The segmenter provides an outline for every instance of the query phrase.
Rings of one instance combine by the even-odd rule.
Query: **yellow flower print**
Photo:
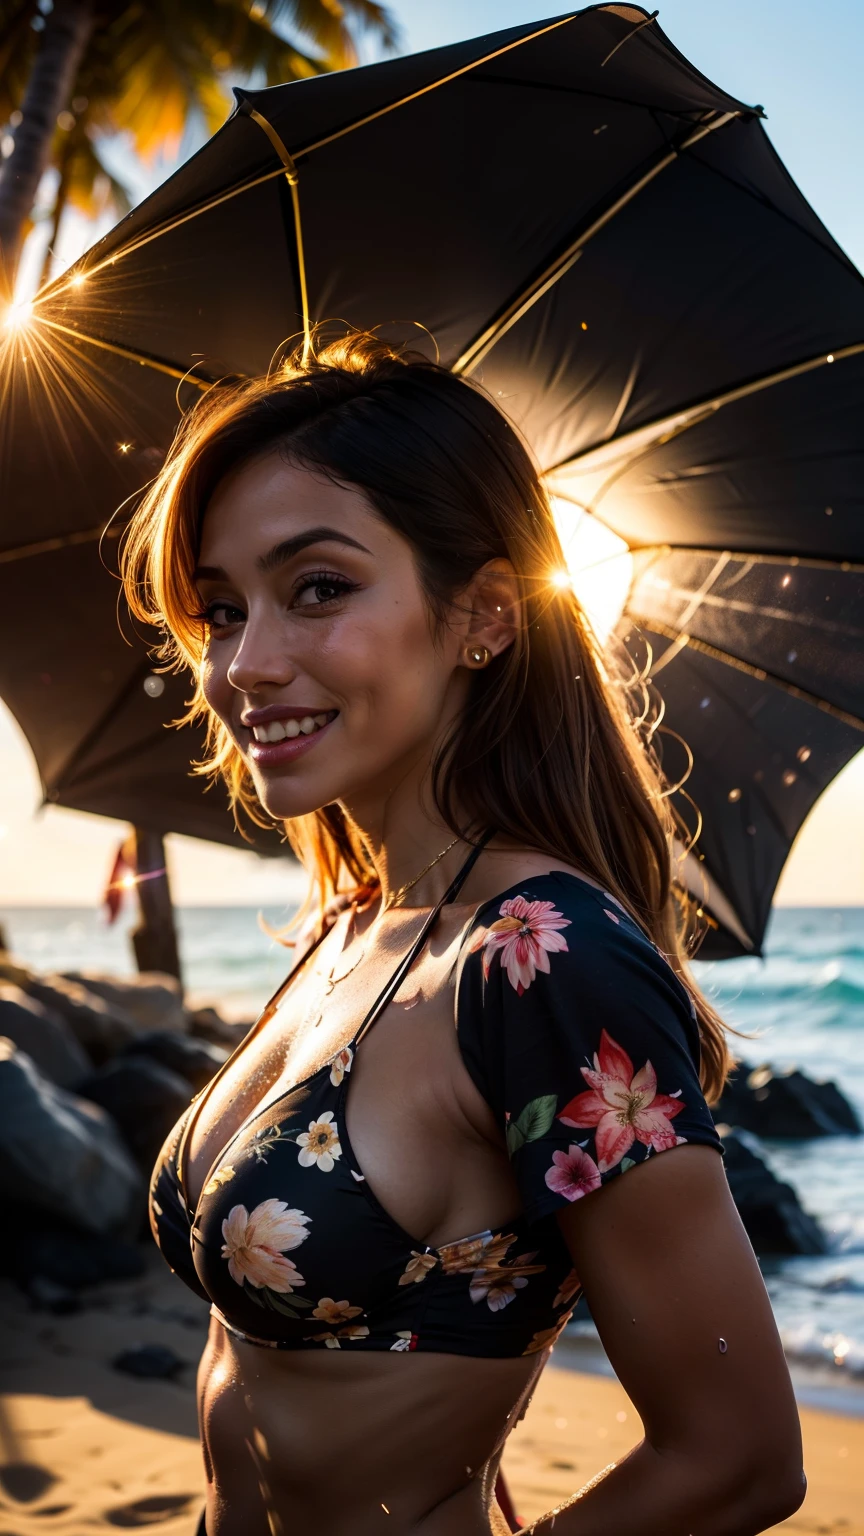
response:
[[[335,1159],[341,1157],[341,1147],[332,1111],[327,1111],[316,1121],[310,1122],[308,1131],[298,1135],[296,1140],[300,1149],[298,1160],[301,1167],[317,1166],[322,1172],[332,1171]]]
[[[323,1342],[327,1348],[332,1349],[341,1348],[340,1340],[353,1341],[368,1337],[369,1333],[369,1326],[359,1325],[352,1325],[338,1329],[338,1334],[328,1330],[314,1335],[308,1336],[312,1342]]]
[[[361,1315],[363,1310],[361,1307],[352,1306],[345,1300],[337,1302],[328,1297],[320,1299],[311,1316],[334,1326],[345,1322],[354,1317]]]
[[[548,1329],[536,1332],[528,1346],[523,1351],[523,1356],[540,1352],[553,1345],[572,1316],[572,1312],[565,1315],[558,1324]]]
[[[398,1284],[404,1286],[409,1284],[422,1282],[438,1262],[437,1255],[429,1253],[421,1253],[412,1250],[411,1255],[404,1272],[400,1278]]]
[[[553,1301],[553,1307],[569,1303],[581,1287],[581,1282],[575,1268],[570,1270],[567,1276],[563,1279]]]

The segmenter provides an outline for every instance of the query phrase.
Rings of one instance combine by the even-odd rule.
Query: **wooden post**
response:
[[[132,833],[134,841],[137,894],[141,921],[131,935],[139,971],[159,971],[173,975],[182,981],[176,930],[165,856],[164,842],[161,834],[135,826]]]

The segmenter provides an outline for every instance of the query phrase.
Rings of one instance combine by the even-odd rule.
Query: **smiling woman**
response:
[[[242,1045],[170,1135],[153,1174],[151,1224],[165,1258],[211,1304],[213,1324],[199,1374],[200,1418],[209,1486],[207,1536],[325,1528],[333,1536],[496,1536],[508,1528],[494,1489],[504,1441],[583,1290],[609,1353],[646,1425],[643,1444],[535,1529],[584,1536],[614,1531],[749,1536],[798,1507],[803,1490],[795,1406],[761,1278],[728,1196],[707,1099],[721,1088],[727,1059],[722,1026],[688,974],[684,950],[691,914],[673,879],[674,821],[657,767],[576,599],[549,503],[522,443],[483,391],[369,336],[354,336],[270,377],[216,390],[192,412],[131,525],[125,552],[126,591],[135,613],[166,630],[165,657],[195,673],[194,711],[209,721],[208,772],[220,772],[254,815],[282,823],[311,876],[303,956]]]

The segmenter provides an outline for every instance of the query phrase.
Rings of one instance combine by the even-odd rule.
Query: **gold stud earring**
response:
[[[466,658],[469,665],[480,668],[487,666],[492,658],[492,652],[485,646],[480,645],[467,647]]]

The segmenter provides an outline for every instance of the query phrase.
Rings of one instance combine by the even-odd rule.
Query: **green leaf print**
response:
[[[637,1165],[634,1160],[627,1157],[621,1158],[620,1167],[621,1172],[625,1172]]]
[[[298,1319],[303,1309],[313,1308],[314,1304],[312,1300],[291,1292],[290,1299],[265,1287],[260,1291],[265,1305],[289,1318]]]
[[[526,1143],[539,1139],[546,1134],[553,1122],[557,1105],[557,1096],[553,1094],[538,1097],[529,1102],[523,1109],[515,1121],[509,1121],[507,1128],[507,1148],[510,1157]]]

